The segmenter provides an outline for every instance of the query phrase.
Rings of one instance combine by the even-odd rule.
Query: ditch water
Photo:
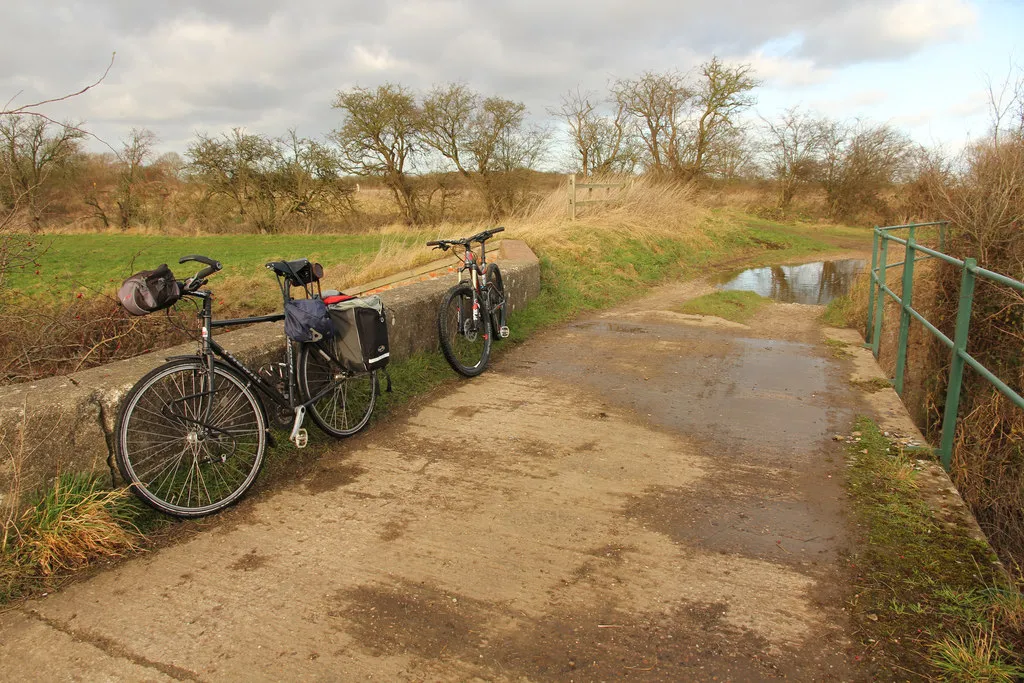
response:
[[[856,259],[846,259],[810,263],[792,266],[773,266],[750,269],[731,275],[717,285],[719,290],[749,291],[783,302],[819,305],[825,305],[835,298],[848,293],[854,278],[865,267],[865,261]]]

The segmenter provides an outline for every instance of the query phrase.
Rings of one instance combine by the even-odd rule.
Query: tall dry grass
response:
[[[711,238],[709,233],[708,210],[698,205],[693,187],[677,183],[662,183],[640,178],[612,201],[586,206],[575,221],[569,220],[566,188],[562,187],[550,192],[530,210],[501,222],[507,230],[495,239],[521,239],[540,253],[565,249],[587,253],[599,253],[605,241],[611,236],[641,240],[654,244],[663,239],[681,240],[693,247],[706,246]],[[371,281],[397,272],[404,271],[443,257],[440,253],[419,245],[406,246],[397,236],[408,234],[408,226],[392,225],[379,230],[385,237],[378,252],[367,261],[354,264],[327,265],[324,281],[332,286],[345,287]],[[431,239],[464,237],[494,225],[486,220],[473,223],[444,222],[425,232],[424,243]],[[717,230],[730,230],[730,226],[718,225]],[[615,179],[603,179],[595,182],[615,182]],[[460,256],[452,254],[453,262]]]

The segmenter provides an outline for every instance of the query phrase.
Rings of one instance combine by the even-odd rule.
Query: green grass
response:
[[[834,299],[827,304],[822,315],[822,322],[830,326],[840,328],[852,327],[857,321],[854,320],[854,316],[856,307],[853,299],[849,296],[842,296]]]
[[[1017,590],[994,565],[995,557],[990,548],[963,529],[943,523],[918,491],[913,459],[883,436],[876,423],[861,417],[854,428],[861,432],[861,441],[850,446],[849,486],[859,535],[858,550],[849,560],[856,591],[851,612],[860,642],[893,677],[904,680],[909,671],[927,680],[940,677],[955,680],[1017,680],[1021,673],[1024,615],[1024,604]]]
[[[770,300],[755,293],[743,291],[722,291],[705,295],[686,302],[678,310],[683,313],[700,315],[713,316],[740,323],[746,323],[754,317]]]
[[[225,275],[251,275],[263,272],[265,263],[273,260],[307,258],[329,265],[341,262],[351,262],[377,253],[383,239],[380,235],[213,235],[194,237],[125,234],[40,235],[38,266],[16,270],[12,275],[10,285],[13,293],[29,296],[45,295],[55,297],[82,291],[112,294],[128,274],[167,263],[179,278],[193,274],[198,264],[178,265],[178,259],[183,255],[200,254],[222,261]],[[415,244],[421,241],[419,233],[412,233],[407,236],[386,238]]]

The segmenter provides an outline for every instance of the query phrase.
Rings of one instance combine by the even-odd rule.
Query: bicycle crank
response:
[[[295,409],[295,418],[289,439],[297,448],[301,449],[306,447],[308,443],[308,433],[306,429],[302,428],[302,424],[304,419],[306,410],[305,406],[300,406]]]

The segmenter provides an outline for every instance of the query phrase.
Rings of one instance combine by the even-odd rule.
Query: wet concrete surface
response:
[[[0,678],[26,680],[132,679],[213,680],[481,680],[514,681],[849,680],[867,678],[852,659],[843,604],[849,595],[842,558],[847,544],[840,448],[829,436],[851,424],[854,404],[837,362],[826,353],[813,307],[774,304],[751,328],[670,313],[694,289],[670,286],[639,303],[545,333],[501,357],[485,374],[424,401],[408,414],[339,445],[305,480],[271,495],[248,498],[210,530],[186,542],[135,558],[45,599],[31,601],[0,617]]]

